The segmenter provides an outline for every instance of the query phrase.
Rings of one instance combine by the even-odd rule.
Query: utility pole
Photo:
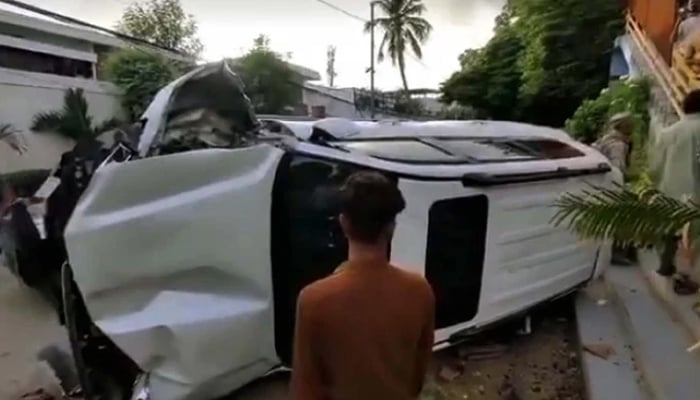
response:
[[[371,112],[371,119],[374,120],[375,118],[375,6],[379,1],[372,1],[370,5],[371,5],[371,29],[370,33],[371,39],[371,59],[370,74],[371,78],[370,91],[371,104],[370,108]]]

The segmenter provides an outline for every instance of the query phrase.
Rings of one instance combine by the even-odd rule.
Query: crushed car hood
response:
[[[246,140],[260,125],[249,100],[244,91],[244,86],[241,80],[230,68],[225,60],[198,67],[161,89],[141,118],[145,123],[138,146],[138,150],[141,156],[159,154],[159,148],[168,146],[188,149],[205,148],[232,148],[241,147],[247,144]]]

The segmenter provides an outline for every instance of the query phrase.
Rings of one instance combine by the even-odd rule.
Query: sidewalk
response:
[[[15,400],[20,395],[40,388],[60,398],[61,388],[50,367],[37,359],[37,353],[48,344],[67,340],[65,331],[58,323],[55,311],[34,291],[21,284],[6,267],[0,265],[0,400]]]
[[[617,400],[697,400],[700,396],[700,353],[691,354],[685,350],[700,338],[700,318],[693,313],[692,306],[699,296],[680,297],[674,294],[671,283],[655,273],[659,258],[653,253],[640,253],[640,266],[622,267],[612,266],[603,277],[580,294],[577,300],[577,311],[579,334],[582,345],[601,345],[612,350],[612,355],[606,358],[583,352],[584,371],[590,400],[608,400],[613,392]]]
[[[693,305],[700,300],[700,294],[693,296],[679,296],[674,293],[671,281],[658,275],[654,272],[658,269],[658,257],[652,252],[639,252],[639,259],[643,273],[655,295],[665,306],[674,318],[686,329],[688,334],[694,339],[694,342],[700,341],[700,317],[693,310]],[[700,281],[700,274],[697,268],[694,274],[694,279]],[[696,353],[700,356],[700,350]]]

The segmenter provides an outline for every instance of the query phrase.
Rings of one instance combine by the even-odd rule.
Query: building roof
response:
[[[169,58],[192,63],[192,58],[181,53],[148,43],[139,39],[127,40],[126,36],[112,33],[106,28],[95,27],[70,22],[71,18],[61,20],[42,13],[0,2],[0,23],[22,27],[50,34],[88,42],[114,48],[124,48],[136,45],[160,53]]]

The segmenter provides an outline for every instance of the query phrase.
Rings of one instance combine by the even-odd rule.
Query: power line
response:
[[[333,9],[346,15],[347,16],[360,21],[364,23],[369,22],[369,21],[348,11],[325,0],[314,0],[325,5]],[[413,54],[409,52],[409,56],[416,62],[420,65],[427,70],[431,70],[423,61]]]
[[[342,8],[336,5],[325,0],[314,0],[329,7],[337,11],[346,15],[347,16],[362,22],[365,23],[369,22],[369,21]]]

